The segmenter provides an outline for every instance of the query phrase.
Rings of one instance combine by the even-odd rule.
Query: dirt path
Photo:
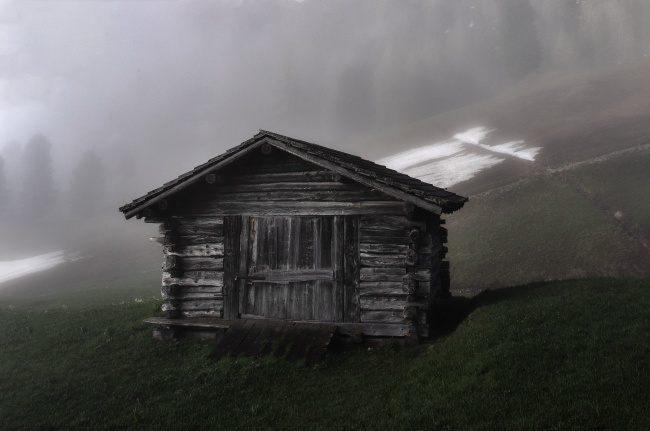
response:
[[[613,152],[579,162],[570,163],[565,165],[558,168],[546,168],[546,172],[550,173],[554,173],[561,172],[574,169],[579,167],[584,166],[590,165],[607,161],[615,157],[632,153],[645,150],[650,149],[650,143],[647,144]]]

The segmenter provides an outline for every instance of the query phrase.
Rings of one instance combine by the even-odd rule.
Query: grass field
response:
[[[503,189],[472,197],[462,210],[448,217],[449,238],[452,284],[455,288],[465,288],[514,285],[538,281],[595,277],[647,276],[650,272],[650,173],[647,167],[650,162],[650,151],[646,149],[614,158],[600,163],[588,164],[562,172],[534,176]]]
[[[456,298],[447,305],[447,323],[436,341],[413,348],[388,346],[330,353],[326,361],[313,369],[276,359],[227,359],[216,363],[206,359],[212,344],[193,340],[162,342],[151,339],[151,328],[140,321],[157,313],[160,303],[154,299],[100,307],[3,307],[0,311],[0,416],[3,430],[111,429],[156,430],[192,429],[231,430],[275,429],[343,430],[347,429],[470,430],[495,429],[570,429],[645,430],[650,426],[650,279],[622,280],[601,279],[529,285],[485,292],[473,298]]]

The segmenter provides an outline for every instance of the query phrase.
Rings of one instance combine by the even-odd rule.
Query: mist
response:
[[[0,5],[0,194],[1,201],[0,222],[9,231],[14,224],[55,221],[68,225],[64,232],[74,232],[74,222],[120,218],[116,208],[251,137],[261,128],[346,151],[371,159],[387,155],[373,147],[371,136],[493,97],[529,78],[646,61],[650,50],[650,4],[643,0],[602,0],[578,1],[536,0],[339,1],[293,0],[49,2],[1,0]],[[18,247],[15,235],[1,244],[4,251]],[[46,237],[55,245],[58,235],[39,233],[33,244]],[[37,247],[39,253],[54,251]]]
[[[42,133],[51,141],[55,178],[60,189],[71,181],[70,173],[88,148],[100,155],[113,178],[129,174],[130,191],[117,179],[110,185],[114,202],[134,197],[244,140],[261,128],[343,149],[366,136],[490,97],[531,74],[638,61],[647,57],[650,44],[650,6],[641,1],[422,1],[278,1],[170,2],[1,2],[2,46],[0,142],[4,152],[13,151],[11,141],[23,145],[35,134]],[[358,154],[372,158],[372,148],[355,148]]]

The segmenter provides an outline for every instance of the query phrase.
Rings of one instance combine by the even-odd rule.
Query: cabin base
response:
[[[414,330],[413,326],[381,323],[348,323],[326,322],[311,322],[265,319],[244,319],[232,320],[209,318],[175,319],[160,317],[150,317],[143,322],[157,325],[153,332],[153,338],[160,340],[168,340],[189,337],[207,340],[220,340],[232,328],[239,328],[252,321],[249,325],[265,326],[280,325],[299,325],[302,329],[321,327],[335,328],[333,334],[338,342],[349,344],[356,344],[392,341],[397,341],[401,344],[410,345],[417,345],[421,338],[425,338],[428,333],[428,327],[424,326],[418,330]]]

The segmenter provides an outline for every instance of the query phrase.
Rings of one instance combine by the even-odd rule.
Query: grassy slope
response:
[[[59,250],[77,253],[81,259],[65,263],[43,272],[36,273],[0,284],[0,305],[10,305],[27,304],[31,306],[54,306],[90,303],[98,305],[144,298],[159,297],[160,287],[162,252],[159,245],[148,241],[148,237],[157,235],[157,226],[125,221],[119,214],[110,214],[85,220],[52,221],[48,223],[26,223],[0,224],[0,260],[18,259]]]
[[[407,125],[370,138],[364,142],[382,155],[447,139],[462,130],[480,125],[493,129],[486,142],[494,143],[523,139],[531,145],[543,147],[535,163],[511,160],[484,171],[472,179],[451,187],[453,191],[471,198],[461,211],[448,217],[450,258],[452,265],[452,288],[460,289],[515,285],[537,281],[600,276],[650,275],[650,169],[650,152],[647,147],[650,142],[650,63],[645,63],[530,77],[497,97]],[[645,149],[609,157],[609,153],[640,147]],[[570,163],[581,163],[576,168],[549,173]],[[598,163],[582,163],[598,157],[605,157]],[[620,211],[624,216],[616,221],[614,214]]]
[[[87,309],[1,309],[0,314],[0,413],[5,429],[470,429],[646,429],[650,421],[650,370],[648,337],[650,329],[650,279],[621,281],[597,280],[534,285],[483,293],[472,300],[458,299],[448,309],[452,318],[466,317],[454,332],[432,344],[401,350],[388,347],[336,353],[315,370],[277,360],[228,359],[217,363],[205,359],[211,344],[196,341],[162,342],[152,341],[150,329],[139,321],[153,313],[160,303],[152,301]]]
[[[448,218],[450,258],[452,265],[453,287],[457,289],[479,287],[512,285],[544,280],[602,276],[624,276],[649,274],[650,268],[650,252],[642,243],[650,244],[650,172],[650,149],[626,154],[600,162],[581,166],[561,172],[534,176],[511,186],[473,197],[464,209]],[[615,211],[623,211],[623,218],[620,222],[614,218]]]
[[[641,150],[609,159],[605,162],[592,164],[579,169],[571,170],[567,174],[585,190],[591,198],[598,201],[611,212],[619,211],[623,213],[622,223],[629,223],[632,233],[641,237],[646,243],[650,243],[650,150]]]

